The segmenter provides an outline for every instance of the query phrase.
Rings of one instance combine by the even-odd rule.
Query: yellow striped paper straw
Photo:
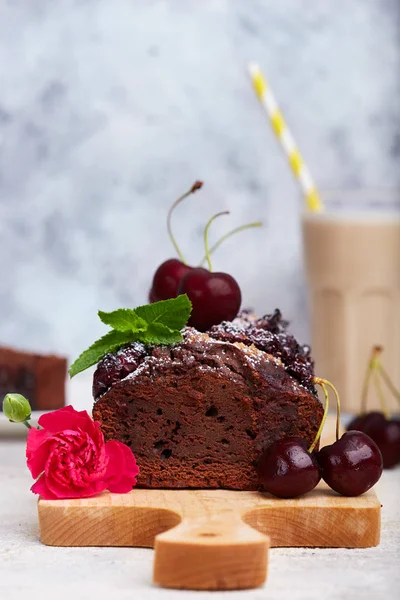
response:
[[[288,158],[289,162],[294,174],[300,185],[305,196],[308,209],[313,212],[318,212],[322,210],[322,203],[317,189],[309,171],[302,157],[295,141],[287,126],[274,96],[261,71],[259,66],[253,62],[248,67],[250,75],[257,97],[269,116],[270,121],[274,132],[281,144]]]

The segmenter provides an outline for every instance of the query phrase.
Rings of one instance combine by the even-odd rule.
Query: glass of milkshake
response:
[[[325,208],[324,213],[305,213],[302,220],[304,256],[309,290],[312,346],[316,373],[334,383],[341,395],[343,411],[357,413],[360,409],[362,386],[369,357],[374,346],[383,346],[382,362],[396,386],[400,390],[400,191],[377,190],[373,191],[336,191],[321,192]],[[367,409],[380,409],[379,400],[372,385]],[[395,400],[388,398],[389,407],[396,408]]]

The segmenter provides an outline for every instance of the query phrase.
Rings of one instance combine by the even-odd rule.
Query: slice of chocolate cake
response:
[[[244,313],[232,322],[225,322],[206,333],[200,333],[192,328],[185,328],[182,342],[171,346],[145,346],[140,343],[129,344],[114,354],[106,355],[95,372],[93,390],[95,401],[93,416],[100,423],[106,439],[117,439],[131,446],[140,467],[139,486],[155,488],[226,488],[240,490],[254,490],[258,488],[256,465],[264,449],[272,442],[285,436],[299,436],[312,443],[324,413],[312,383],[313,367],[308,348],[300,346],[286,331],[286,326],[277,310],[273,315],[258,319]]]
[[[67,370],[67,359],[63,357],[26,352],[0,346],[0,411],[5,395],[10,392],[19,393],[27,397],[33,410],[54,410],[65,405],[65,386]]]

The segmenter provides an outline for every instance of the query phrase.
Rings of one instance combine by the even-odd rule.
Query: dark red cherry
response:
[[[333,444],[322,448],[316,456],[321,468],[324,481],[335,491],[344,496],[357,496],[362,494],[372,487],[379,479],[382,473],[383,465],[381,453],[376,443],[365,433],[358,431],[349,431]]]
[[[362,414],[364,415],[358,415],[351,420],[346,428],[347,432],[348,431],[352,430],[363,431],[363,428],[367,414]]]
[[[182,294],[186,293],[191,301],[193,306],[189,324],[200,331],[205,331],[214,325],[218,324],[225,320],[230,321],[236,317],[240,308],[241,302],[241,291],[239,286],[234,278],[228,274],[220,272],[212,272],[200,267],[191,269],[182,279],[178,287],[178,294]]]
[[[370,426],[368,430],[368,434],[378,446],[382,455],[384,468],[392,468],[400,462],[400,421],[397,419],[386,420],[386,418],[383,423]]]
[[[264,490],[278,497],[285,498],[291,498],[305,494],[314,489],[320,480],[321,476],[319,466],[314,454],[310,454],[307,450],[307,445],[306,441],[300,438],[290,437],[286,437],[270,445],[262,455],[258,465],[258,479]]]
[[[358,416],[351,420],[347,428],[348,431],[353,430],[362,431],[365,433],[369,434],[369,429],[382,426],[386,421],[386,419],[382,412],[374,411],[367,413]]]
[[[387,420],[382,412],[370,412],[353,419],[348,426],[348,430],[352,429],[362,431],[371,437],[378,446],[382,454],[383,462],[383,468],[391,468],[400,462],[400,421],[396,419]]]
[[[183,276],[193,269],[177,259],[169,259],[160,265],[156,271],[153,280],[152,286],[149,295],[149,301],[154,302],[174,298],[178,295],[177,290]]]

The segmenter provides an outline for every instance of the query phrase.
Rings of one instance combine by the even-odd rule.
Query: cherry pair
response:
[[[349,496],[357,496],[367,491],[379,480],[382,472],[382,457],[377,446],[370,437],[360,431],[348,431],[332,445],[323,447],[319,452],[309,452],[306,441],[300,438],[284,438],[271,445],[262,456],[258,468],[260,482],[265,490],[278,497],[291,498],[307,493],[316,487],[322,477],[327,484],[335,491],[342,495]]]
[[[191,267],[176,259],[168,259],[158,268],[155,274],[149,296],[150,302],[173,298],[181,294],[187,294],[192,303],[192,312],[188,324],[200,331],[206,331],[213,325],[218,324],[225,320],[232,320],[238,314],[241,303],[241,290],[235,279],[227,273],[219,272],[213,272],[201,267]]]
[[[349,431],[339,438],[340,403],[338,394],[334,387],[328,382],[319,378],[314,378],[314,382],[322,386],[325,397],[325,411],[320,427],[313,442],[308,449],[306,440],[299,438],[284,438],[275,442],[268,447],[260,459],[258,466],[259,481],[264,489],[275,496],[283,498],[292,498],[307,493],[316,487],[321,478],[335,491],[346,496],[357,496],[367,491],[379,480],[383,468],[381,452],[375,442],[365,433],[358,431]],[[337,402],[337,413],[336,442],[331,445],[323,447],[319,452],[314,451],[319,439],[326,419],[328,408],[328,396],[325,384],[331,387],[335,393]]]
[[[363,432],[373,439],[379,448],[382,454],[384,468],[391,468],[400,463],[400,420],[391,418],[386,405],[385,399],[381,385],[381,379],[390,392],[400,401],[400,393],[395,387],[391,379],[381,363],[381,355],[383,351],[382,347],[377,346],[372,349],[371,356],[368,363],[362,392],[361,409],[361,414],[353,419],[349,424],[348,429],[355,430]],[[381,404],[382,411],[366,412],[367,398],[371,380],[372,378]]]
[[[210,257],[211,252],[219,246],[222,241],[234,233],[249,227],[259,226],[261,223],[253,223],[237,228],[226,235],[210,250],[208,244],[208,230],[214,219],[227,212],[219,213],[210,219],[206,226],[204,233],[204,239],[206,255],[203,261],[207,260],[209,269],[188,266],[172,234],[171,225],[171,217],[175,207],[191,194],[202,187],[203,183],[197,180],[188,191],[175,201],[169,211],[167,219],[167,226],[170,238],[181,260],[170,259],[161,264],[154,276],[149,296],[150,303],[175,297],[181,294],[187,294],[192,303],[192,311],[189,324],[201,331],[206,331],[213,325],[235,318],[239,311],[241,303],[241,291],[239,285],[231,275],[221,272],[213,272]]]

